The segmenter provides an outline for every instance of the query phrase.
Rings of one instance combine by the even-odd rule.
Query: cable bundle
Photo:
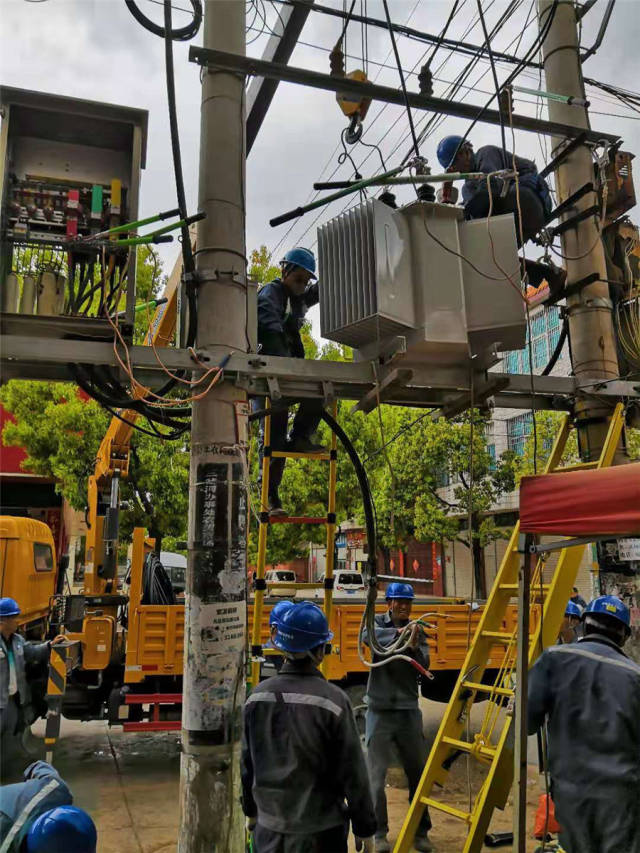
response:
[[[145,560],[143,568],[143,579],[141,605],[176,605],[176,599],[170,579],[159,558],[156,553],[150,553]]]

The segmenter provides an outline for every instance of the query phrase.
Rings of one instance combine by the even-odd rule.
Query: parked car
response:
[[[365,588],[362,574],[355,571],[343,570],[337,570],[334,574],[334,593],[335,597],[350,596],[348,597],[365,598]],[[323,597],[324,593],[322,589],[316,590],[316,597]],[[319,578],[319,582],[323,582],[325,578],[324,574]]]
[[[292,598],[296,596],[296,591],[295,587],[272,587],[271,584],[291,583],[295,584],[297,580],[294,570],[274,569],[266,571],[265,580],[267,584],[268,591],[268,595],[276,597]]]

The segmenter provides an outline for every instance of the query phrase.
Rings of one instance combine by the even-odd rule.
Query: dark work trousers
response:
[[[310,438],[317,429],[321,419],[323,405],[320,399],[311,398],[300,403],[294,417],[290,437],[292,441],[298,438]],[[289,409],[294,401],[283,399],[277,401],[276,406],[271,416],[271,433],[270,438],[272,450],[284,450],[286,445]],[[271,459],[269,478],[269,497],[277,497],[284,470],[286,459],[282,458]],[[260,422],[259,445],[259,463],[258,488],[261,489],[262,475],[262,466],[264,442],[264,418]],[[265,398],[252,398],[252,408],[254,412],[265,408]]]
[[[385,791],[386,773],[397,755],[408,780],[409,790],[409,802],[411,802],[419,783],[425,765],[427,754],[421,710],[417,709],[376,711],[368,708],[366,715],[366,733],[367,763],[377,823],[376,835],[386,835],[388,831],[388,817]],[[431,828],[429,812],[426,808],[417,831],[418,836],[425,836]]]
[[[21,773],[28,762],[28,757],[22,745],[21,737],[25,727],[24,715],[17,694],[9,697],[7,706],[0,710],[0,784],[5,784],[18,779],[17,773]]]
[[[519,192],[524,242],[532,239],[541,230],[545,223],[544,207],[539,195],[529,187],[520,186]],[[499,189],[493,192],[493,203],[492,216],[512,213],[515,219],[516,235],[519,248],[521,244],[517,198],[515,186],[509,189],[504,199],[500,194]],[[487,218],[489,211],[490,201],[486,185],[484,189],[480,189],[469,201],[465,206],[465,214],[467,219]]]
[[[255,853],[348,853],[348,842],[349,824],[340,825],[313,835],[285,834],[276,832],[261,826],[258,822],[253,835]]]
[[[587,794],[578,783],[572,787],[551,785],[556,817],[562,829],[558,836],[562,847],[568,853],[640,853],[640,792],[637,785],[611,786],[608,782],[606,791],[603,785]]]

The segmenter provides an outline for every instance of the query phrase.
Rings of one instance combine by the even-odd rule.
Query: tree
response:
[[[518,484],[522,476],[543,472],[565,415],[561,412],[547,411],[537,411],[535,415],[535,434],[533,428],[525,444],[523,454],[519,461],[517,476]],[[560,464],[565,465],[575,464],[580,461],[575,431],[572,430],[567,440]]]
[[[5,446],[22,446],[27,454],[23,469],[56,480],[56,489],[75,509],[83,510],[87,503],[87,481],[94,468],[97,451],[111,420],[110,415],[93,400],[80,395],[75,384],[12,380],[0,390],[0,399],[5,409],[15,417],[16,423],[7,423],[1,438]],[[129,507],[121,513],[121,537],[126,540],[135,526],[146,526],[159,541],[164,535],[185,539],[188,502],[188,437],[182,442],[168,442],[134,431],[131,443],[130,478],[123,482],[122,497]],[[158,294],[162,284],[162,266],[152,249],[140,247],[137,278],[137,294],[142,302]],[[136,320],[136,334],[143,338],[148,325],[145,312],[140,312]]]
[[[260,284],[267,283],[280,276],[280,267],[272,262],[272,255],[265,245],[261,245],[259,249],[255,249],[250,253],[249,277]]]

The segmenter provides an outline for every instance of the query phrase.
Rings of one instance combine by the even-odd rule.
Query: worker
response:
[[[24,781],[0,787],[0,840],[2,853],[96,853],[97,834],[94,822],[86,812],[72,805],[73,799],[71,792],[56,770],[49,763],[38,761],[28,766],[24,773]]]
[[[563,622],[559,634],[558,643],[574,643],[577,639],[577,631],[581,621],[582,611],[580,607],[572,601],[569,600],[566,606]]]
[[[544,651],[529,673],[528,696],[528,732],[533,735],[547,720],[549,766],[555,813],[561,827],[560,842],[566,853],[640,853],[640,666],[626,656],[622,648],[630,634],[630,610],[615,596],[603,595],[590,602],[583,615],[584,635],[576,643],[553,646]]]
[[[467,219],[487,218],[492,207],[492,216],[511,213],[515,216],[516,234],[518,245],[533,239],[543,228],[552,209],[551,197],[548,186],[537,170],[535,163],[531,160],[515,155],[515,165],[518,175],[518,187],[513,179],[490,178],[491,199],[486,179],[466,179],[462,189],[462,198]],[[493,145],[484,146],[474,152],[472,143],[457,135],[450,135],[440,140],[437,150],[437,158],[444,169],[451,172],[480,172],[486,175],[501,170],[513,170],[514,154],[500,147]],[[526,267],[530,286],[538,287],[545,279],[553,293],[563,287],[566,277],[565,271],[551,263],[543,263],[527,260]]]
[[[0,745],[2,754],[6,759],[15,738],[21,736],[26,727],[35,719],[30,688],[24,666],[30,663],[44,663],[48,660],[50,645],[65,641],[64,636],[58,635],[54,640],[38,644],[26,642],[17,631],[19,625],[20,607],[14,599],[4,596],[0,601]]]
[[[584,598],[580,594],[578,588],[574,586],[572,590],[572,594],[570,600],[577,605],[583,610],[587,607],[587,603]]]
[[[333,637],[323,612],[312,602],[301,602],[292,605],[277,623],[273,642],[286,659],[280,673],[264,681],[252,690],[244,706],[244,728],[241,767],[243,808],[256,853],[346,853],[350,820],[358,848],[363,846],[366,853],[373,853],[375,817],[361,744],[351,706],[345,693],[325,680],[318,668],[325,654],[325,646]]]
[[[269,615],[270,640],[267,646],[274,647],[274,640],[276,635],[279,622],[285,614],[295,604],[287,599],[276,603],[272,608]],[[280,671],[284,663],[284,657],[280,655],[274,655],[271,659],[276,671]]]
[[[367,751],[367,760],[378,825],[375,841],[375,853],[387,853],[392,849],[387,839],[388,818],[385,788],[387,771],[397,753],[408,780],[410,803],[413,798],[424,768],[427,750],[423,732],[423,721],[418,702],[419,674],[408,661],[398,660],[370,670],[365,701],[367,705],[365,740]],[[414,596],[414,589],[409,583],[393,582],[388,585],[385,595],[389,612],[375,616],[375,638],[381,646],[389,646],[397,639],[399,634],[409,623]],[[402,654],[413,658],[425,672],[429,665],[429,652],[425,633],[416,625],[410,647]],[[428,836],[431,825],[428,809],[425,809],[414,842],[416,851],[430,851],[434,849]],[[366,630],[363,635],[364,643],[371,645]],[[380,659],[374,655],[374,663]]]
[[[298,247],[286,252],[281,262],[281,277],[263,286],[258,292],[257,303],[259,352],[264,355],[303,358],[305,354],[300,332],[307,309],[319,302],[318,282],[310,283],[316,276],[316,263],[314,253],[305,248]],[[311,438],[317,429],[321,418],[322,402],[311,398],[301,402],[294,418],[290,434],[287,440],[288,417],[290,401],[280,399],[272,409],[271,420],[270,446],[272,450],[306,453],[320,452],[325,448],[312,442]],[[279,495],[279,489],[286,462],[285,458],[271,458],[269,474],[268,511],[273,516],[285,515]],[[260,455],[259,480],[261,480],[264,443],[264,421],[261,421],[259,451]],[[265,406],[262,401],[254,399],[252,404],[254,412]]]

